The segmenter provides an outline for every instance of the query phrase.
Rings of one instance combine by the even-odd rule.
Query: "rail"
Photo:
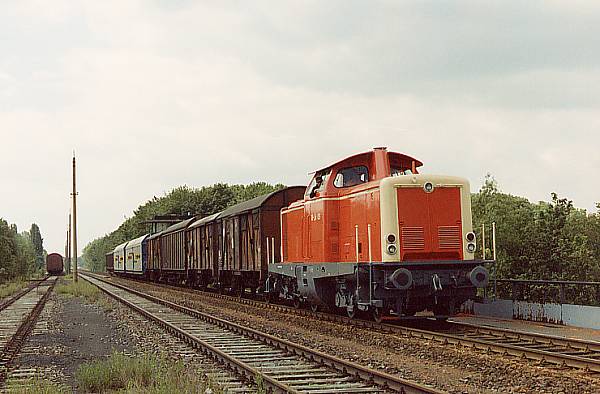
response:
[[[564,338],[549,335],[495,328],[455,322],[449,322],[450,326],[463,327],[448,331],[448,326],[436,327],[425,329],[395,324],[389,322],[379,323],[367,320],[353,319],[341,315],[307,309],[299,309],[279,304],[272,304],[257,300],[177,287],[161,284],[152,284],[156,286],[174,289],[184,292],[198,293],[206,296],[273,310],[330,321],[372,330],[420,339],[431,340],[444,344],[463,346],[485,352],[512,356],[520,359],[534,361],[555,366],[571,368],[600,374],[600,343],[589,341]],[[419,327],[423,325],[431,320],[420,320]]]
[[[98,276],[88,273],[81,276],[94,284],[94,280],[121,290],[196,318],[211,324],[242,335],[247,338],[256,339],[263,343],[281,350],[288,354],[300,356],[320,366],[325,366],[349,376],[354,380],[367,382],[386,390],[404,393],[441,393],[438,390],[350,362],[338,358],[273,336],[235,323],[224,320],[190,308],[147,294],[123,285],[108,281]],[[252,378],[258,375],[262,376],[264,383],[274,392],[298,392],[297,390],[284,385],[270,374],[253,367],[217,349],[170,324],[161,321],[158,323],[170,329],[177,332],[187,340],[196,343],[217,358],[247,377]],[[152,315],[131,302],[125,301],[124,303],[151,319],[157,321]],[[98,286],[106,293],[122,302],[124,300],[118,297],[115,293],[102,286]],[[346,392],[354,391],[349,388]]]

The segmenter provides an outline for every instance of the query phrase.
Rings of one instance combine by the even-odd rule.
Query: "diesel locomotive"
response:
[[[264,294],[269,301],[284,300],[300,307],[307,304],[314,310],[321,308],[340,311],[351,317],[368,314],[378,322],[386,315],[408,317],[427,309],[442,319],[454,314],[463,302],[476,296],[477,289],[487,286],[489,275],[483,261],[475,259],[476,239],[472,226],[469,182],[461,177],[420,174],[421,162],[407,155],[388,151],[382,147],[371,151],[358,154],[316,171],[308,187],[289,187],[236,205],[204,218],[193,218],[174,225],[159,233],[144,236],[117,246],[107,257],[107,269],[119,275],[144,277],[148,280],[183,284],[191,287],[212,288],[243,294],[248,290]]]

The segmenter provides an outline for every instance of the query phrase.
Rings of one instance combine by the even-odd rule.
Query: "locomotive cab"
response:
[[[440,318],[453,314],[460,304],[475,296],[477,288],[487,286],[488,274],[481,261],[474,260],[475,238],[472,230],[469,182],[457,177],[418,174],[421,162],[409,156],[388,151],[384,148],[376,148],[372,151],[353,156],[316,172],[302,199],[281,210],[282,240],[282,262],[269,264],[270,277],[266,289],[297,304],[306,303],[344,310],[352,317],[357,313],[371,311],[378,321],[383,315],[410,316],[427,308]]]

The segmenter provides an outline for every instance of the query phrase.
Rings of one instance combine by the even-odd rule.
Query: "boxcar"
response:
[[[47,255],[46,260],[46,266],[47,272],[51,275],[59,275],[63,273],[63,269],[64,267],[63,262],[63,258],[60,254],[56,253],[52,253]]]
[[[147,243],[148,234],[147,234],[128,242],[125,249],[126,260],[125,269],[125,273],[136,275],[144,275],[147,267]]]
[[[161,250],[161,236],[163,232],[161,232],[150,235],[147,239],[147,250],[148,254],[147,263],[147,275],[150,280],[157,281],[160,277]]]
[[[161,247],[160,264],[160,279],[168,282],[177,283],[186,283],[186,272],[187,266],[186,262],[187,252],[187,248],[185,232],[186,228],[196,219],[192,218],[170,226],[160,236]]]
[[[116,247],[113,251],[113,256],[114,264],[113,266],[114,272],[124,272],[125,270],[125,249],[128,243],[129,242],[124,242]]]
[[[220,260],[218,281],[221,287],[225,287],[237,292],[243,292],[247,287],[255,291],[266,279],[269,263],[281,260],[280,252],[281,242],[280,209],[297,200],[302,199],[306,188],[302,186],[292,186],[247,201],[228,208],[219,214],[216,221],[220,228],[221,233],[220,242]]]
[[[216,220],[221,212],[205,217],[194,222],[187,229],[186,234],[188,249],[188,281],[192,287],[205,287],[210,284],[214,284],[215,280],[218,276],[219,246],[219,239],[220,231]]]
[[[106,272],[110,274],[112,274],[114,271],[114,254],[112,251],[106,254]]]

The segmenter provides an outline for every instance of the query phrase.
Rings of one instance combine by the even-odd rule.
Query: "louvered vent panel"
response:
[[[460,249],[461,243],[461,231],[459,226],[439,226],[438,229],[438,240],[440,249]]]
[[[425,246],[424,235],[424,231],[423,227],[402,227],[401,233],[402,241],[402,248],[405,250],[423,250]]]

